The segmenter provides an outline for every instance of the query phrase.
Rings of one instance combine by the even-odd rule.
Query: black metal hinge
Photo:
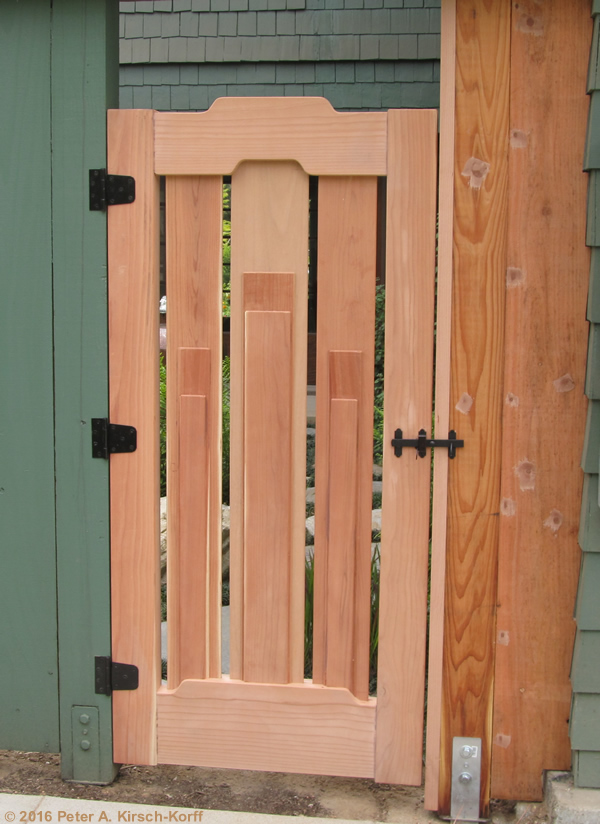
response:
[[[135,690],[139,687],[139,673],[138,669],[135,665],[113,662],[109,656],[95,656],[95,693],[97,694],[110,696],[112,691]]]
[[[137,430],[131,426],[108,423],[108,418],[93,418],[91,422],[92,426],[92,458],[108,458],[110,454],[129,453],[136,451],[137,445]]]
[[[131,176],[107,174],[106,169],[89,169],[89,207],[91,211],[105,211],[108,205],[119,205],[132,203],[135,199],[135,179]]]
[[[441,447],[448,448],[448,458],[453,459],[456,455],[456,449],[464,447],[464,440],[457,440],[455,430],[450,431],[447,439],[428,439],[426,431],[423,429],[419,430],[418,439],[404,439],[403,434],[401,429],[396,429],[394,438],[391,442],[396,457],[401,457],[403,447],[412,447],[416,448],[418,456],[422,458],[426,457],[426,449],[432,447]]]

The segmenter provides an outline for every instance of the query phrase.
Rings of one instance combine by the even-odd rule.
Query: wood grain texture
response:
[[[160,625],[158,395],[159,205],[158,179],[153,175],[153,113],[148,111],[115,111],[108,115],[108,167],[111,173],[133,175],[136,180],[136,201],[132,204],[111,207],[108,216],[110,421],[134,426],[137,430],[137,452],[111,456],[111,579],[112,601],[112,655],[114,660],[137,665],[140,687],[134,691],[118,692],[113,695],[114,760],[118,763],[152,764],[156,762],[156,691],[160,682]]]
[[[392,783],[421,784],[422,768],[425,655],[427,622],[430,462],[407,455],[395,459],[390,444],[397,426],[413,438],[421,427],[430,431],[433,375],[433,321],[435,265],[437,112],[423,111],[389,111],[388,116],[388,157],[386,311],[385,347],[387,353],[385,367],[384,441],[378,687],[375,780]]]
[[[589,257],[585,244],[585,225],[587,178],[581,171],[587,121],[586,73],[592,30],[588,3],[551,0],[542,4],[527,0],[512,8],[510,158],[504,381],[504,412],[498,589],[497,638],[494,702],[492,778],[493,797],[542,800],[542,770],[569,769],[571,750],[568,733],[571,693],[569,678],[575,626],[572,618],[580,563],[577,533],[583,479],[580,464],[586,400],[583,393],[586,365],[587,325],[585,320]],[[556,432],[578,433],[556,449]]]
[[[230,175],[243,160],[282,161],[297,160],[308,175],[384,175],[386,171],[386,113],[337,113],[324,98],[223,98],[216,101],[206,113],[156,113],[156,146],[155,169],[157,174],[211,174]]]
[[[436,437],[445,438],[449,430],[450,368],[453,254],[455,84],[456,68],[456,0],[444,0],[441,12],[441,49],[439,183],[438,222],[439,220],[436,326],[436,358],[434,414]],[[438,810],[442,688],[447,521],[448,499],[448,454],[443,450],[437,450],[433,466],[432,529],[431,548],[429,643],[424,807],[430,810]]]
[[[166,262],[168,303],[167,338],[167,429],[168,557],[167,564],[169,648],[168,681],[172,689],[185,677],[218,677],[221,673],[220,653],[221,587],[221,425],[222,369],[221,365],[222,263],[222,178],[214,176],[201,178],[189,177],[166,178]],[[187,439],[198,440],[192,426],[182,440],[180,414],[183,395],[205,396],[204,448],[206,455],[207,528],[206,539],[197,545],[192,533],[197,528],[179,517],[193,519],[199,501],[191,500],[184,476],[194,469],[185,455]],[[187,599],[178,589],[185,582],[196,553],[196,546],[202,547],[202,565],[207,575],[198,598],[189,590]],[[184,625],[188,620],[198,629],[201,619],[207,623],[202,629],[203,645],[202,664],[196,656],[201,654]],[[189,653],[193,659],[192,672],[184,661]],[[184,502],[192,508],[186,515]]]
[[[161,690],[158,696],[159,759],[161,763],[187,764],[231,768],[364,777],[372,777],[373,767],[375,698],[360,702],[346,690],[303,685],[270,685],[223,681],[185,681],[175,693]]]
[[[508,167],[507,147],[510,71],[510,2],[485,3],[480,0],[456,0],[456,95],[455,128],[453,305],[451,344],[451,400],[450,425],[465,442],[465,448],[449,466],[449,505],[447,549],[443,689],[439,811],[448,814],[450,807],[451,756],[453,736],[469,736],[482,738],[481,814],[485,816],[489,805],[498,531],[500,492],[502,390]]]
[[[290,638],[294,616],[290,615],[290,589],[292,577],[291,543],[292,397],[292,311],[245,311],[244,372],[245,395],[244,402],[244,559],[243,680],[267,683],[288,683],[291,679]]]
[[[266,547],[270,532],[264,531],[263,550],[280,553],[289,559],[290,581],[288,678],[302,683],[304,647],[304,544],[305,510],[307,273],[308,239],[308,177],[296,163],[241,163],[232,176],[231,338],[231,416],[230,443],[231,557],[230,668],[232,677],[244,678],[244,649],[246,644],[257,644],[244,631],[245,598],[248,594],[245,549],[245,520],[248,513],[245,500],[245,474],[246,448],[244,431],[247,409],[245,369],[246,361],[246,313],[290,311],[290,298],[292,302],[290,337],[291,365],[290,446],[281,446],[282,455],[289,448],[289,487],[290,491],[289,540],[286,546],[279,537],[278,546]],[[277,593],[252,588],[252,597],[268,599]]]
[[[170,422],[178,435],[177,452],[178,463],[177,474],[178,489],[175,498],[178,510],[173,513],[173,502],[167,519],[172,515],[176,531],[167,537],[168,567],[168,591],[167,608],[169,663],[167,678],[170,687],[174,688],[185,678],[203,678],[209,676],[209,629],[212,622],[209,607],[209,584],[210,550],[208,529],[209,525],[209,459],[212,442],[209,424],[211,369],[211,350],[204,348],[181,347],[174,358],[174,386],[178,391],[177,405],[172,405],[177,411],[177,417]]]
[[[321,178],[319,182],[319,213],[317,359],[315,489],[315,553],[313,647],[313,681],[318,684],[344,685],[362,699],[368,696],[370,584],[374,331],[375,306],[377,182],[374,178]],[[347,583],[351,600],[342,609],[340,588],[344,579]],[[353,412],[348,404],[339,404],[340,399],[356,400],[356,424],[352,423]],[[340,414],[352,429],[333,432],[341,423]],[[354,479],[343,473],[338,462],[343,458]],[[342,649],[351,657],[344,662],[341,658]]]
[[[169,612],[169,686],[173,688],[185,677],[218,677],[221,673],[221,334],[222,289],[221,283],[223,183],[220,177],[177,177],[166,180],[166,225],[167,287],[169,306],[167,325],[167,437],[168,539],[167,580]],[[208,531],[203,564],[207,564],[205,585],[196,607],[194,595],[191,591],[186,604],[180,606],[179,585],[187,575],[179,569],[182,564],[191,563],[195,553],[193,536],[186,548],[182,544],[180,517],[194,518],[193,511],[185,515],[182,501],[189,499],[181,473],[185,471],[180,416],[181,395],[197,395],[206,397],[205,445],[207,460],[207,507]],[[187,666],[181,669],[188,645],[183,624],[188,608],[192,612],[188,616],[196,626],[202,613],[207,624],[202,631],[204,640],[203,665],[191,675]],[[196,438],[190,429],[188,437]],[[195,609],[200,612],[192,619]]]

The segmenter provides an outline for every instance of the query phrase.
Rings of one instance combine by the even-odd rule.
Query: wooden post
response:
[[[113,779],[111,698],[95,694],[94,655],[110,655],[110,583],[107,461],[91,459],[91,418],[107,416],[106,214],[89,212],[89,169],[106,166],[106,109],[118,101],[118,4],[109,0],[52,0],[52,226],[53,248],[56,486],[56,534],[57,538],[60,692],[61,769],[64,778],[105,784]],[[88,750],[81,749],[80,742],[84,737],[92,744]]]
[[[456,61],[453,304],[451,344],[450,425],[465,442],[465,448],[449,468],[449,501],[440,772],[439,811],[449,813],[450,803],[452,737],[469,736],[482,738],[482,778],[480,804],[485,816],[490,798],[490,761],[500,480],[504,314],[508,164],[506,136],[508,132],[510,64],[510,0],[487,3],[476,0],[456,0]]]
[[[577,538],[583,476],[580,467],[586,404],[584,393],[587,345],[586,305],[590,251],[585,247],[587,178],[582,171],[588,105],[586,79],[592,25],[589,0],[548,0],[542,5],[529,1],[514,7],[511,44],[510,169],[506,301],[503,440],[492,774],[493,797],[541,800],[543,770],[570,768],[569,718],[571,697],[569,676],[575,627],[573,616],[580,560]]]

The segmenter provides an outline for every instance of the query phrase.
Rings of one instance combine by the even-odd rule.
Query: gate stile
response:
[[[111,464],[113,659],[139,666],[139,690],[114,694],[114,759],[120,763],[165,763],[362,776],[392,783],[417,784],[421,782],[429,531],[429,461],[384,455],[383,479],[378,698],[368,697],[373,373],[377,176],[387,175],[386,376],[384,443],[389,444],[396,428],[415,434],[431,420],[437,128],[436,112],[335,113],[323,99],[220,99],[207,113],[179,114],[124,110],[109,112],[109,171],[136,177],[136,202],[109,210],[109,289],[111,420],[138,428],[138,451],[113,457]],[[304,682],[304,570],[308,204],[308,174],[319,175],[318,319],[314,653],[312,682]],[[221,306],[222,176],[232,174],[231,346],[231,674],[222,677],[220,657],[221,575]],[[168,684],[161,687],[158,525],[158,175],[165,175],[168,291]]]

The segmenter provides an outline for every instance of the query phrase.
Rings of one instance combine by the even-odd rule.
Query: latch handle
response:
[[[455,431],[451,430],[448,435],[448,439],[428,439],[425,428],[419,430],[417,439],[404,439],[402,429],[395,429],[395,436],[391,442],[396,457],[401,457],[403,447],[415,447],[418,457],[425,458],[427,448],[436,447],[443,447],[448,449],[448,458],[453,459],[456,455],[456,448],[464,448],[464,440],[458,440]]]

